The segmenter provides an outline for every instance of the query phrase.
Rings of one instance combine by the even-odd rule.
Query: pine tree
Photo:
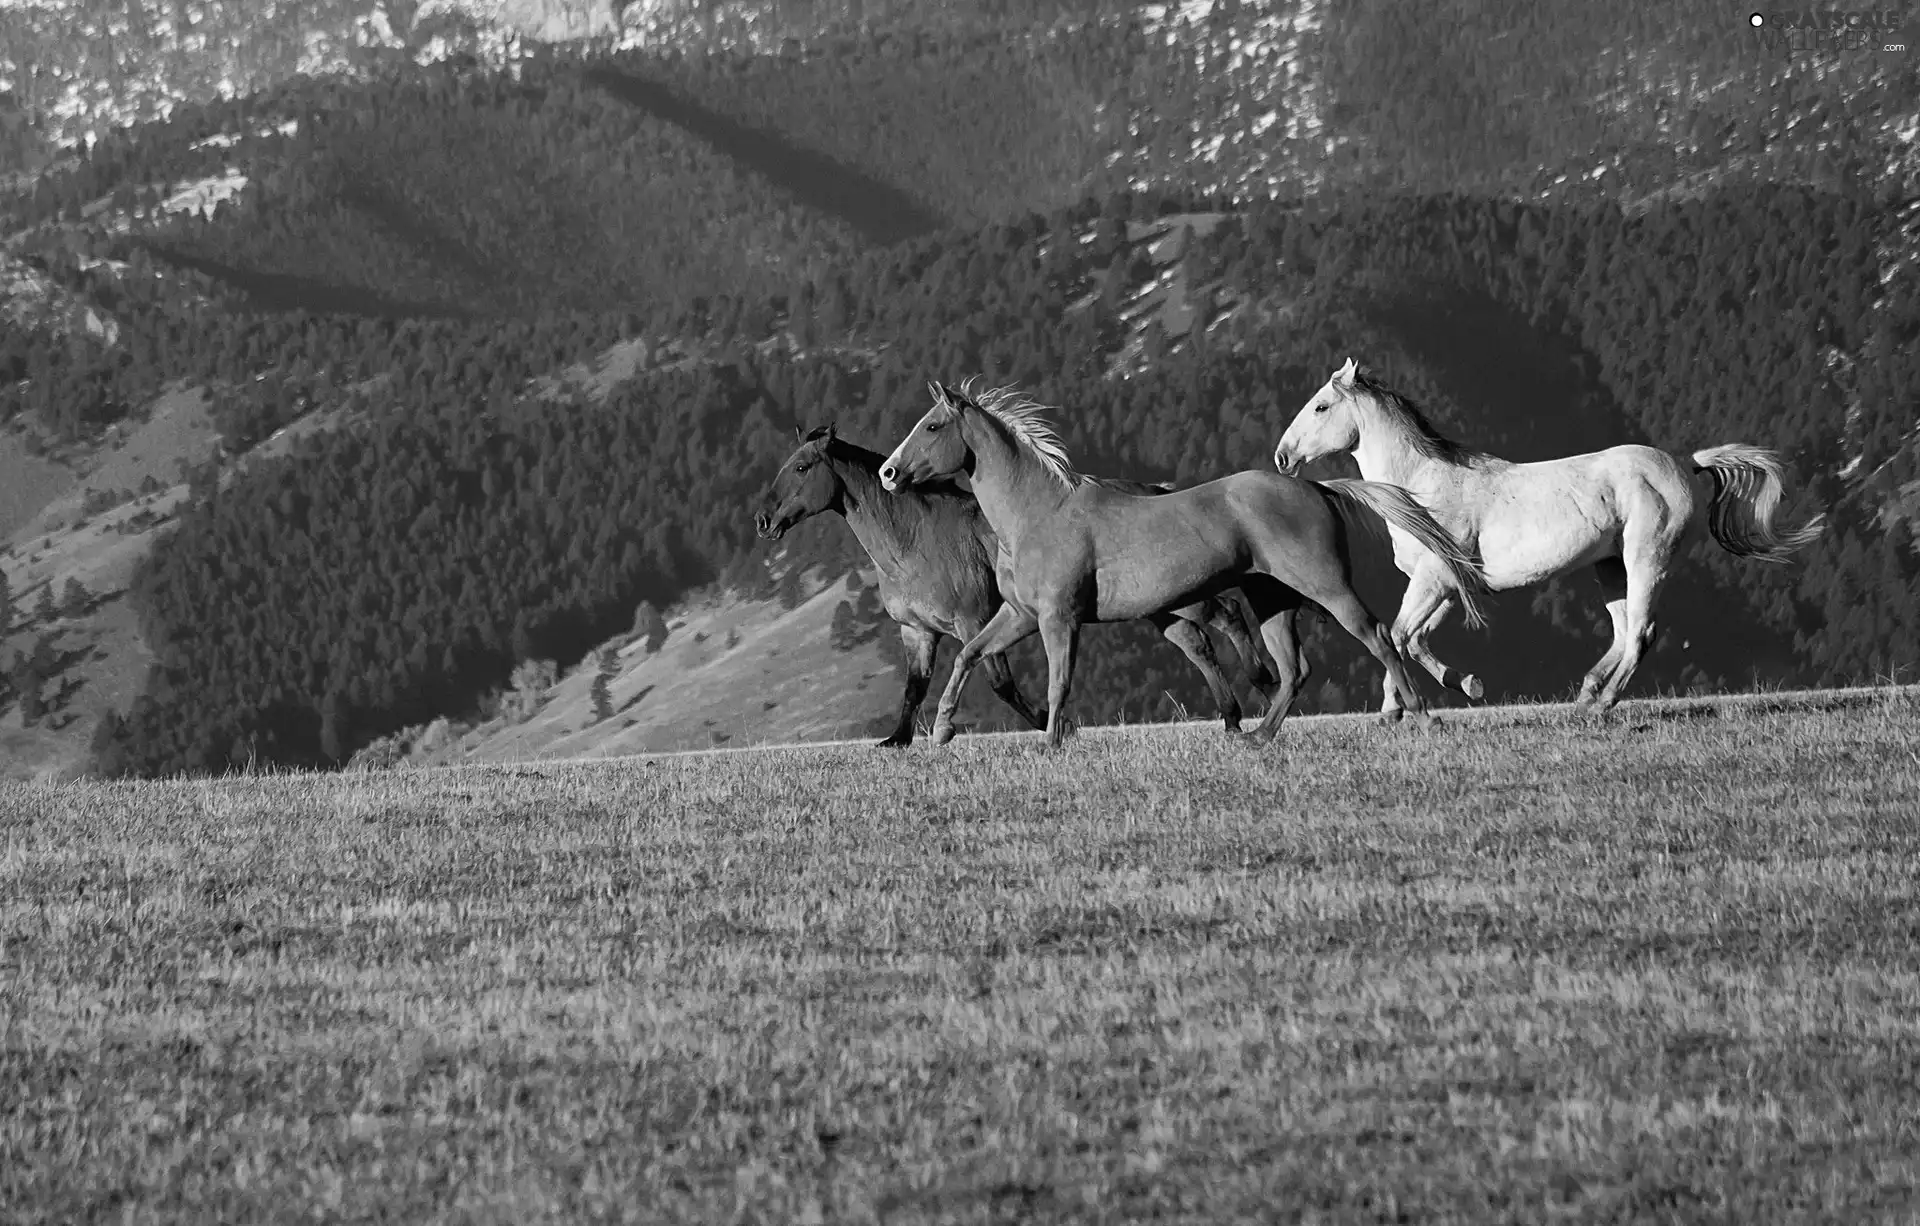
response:
[[[838,651],[849,651],[858,646],[861,640],[859,622],[852,602],[843,599],[836,607],[830,626],[829,641],[832,648]]]
[[[11,627],[14,610],[12,594],[4,571],[0,569],[0,635],[4,635]]]
[[[649,654],[657,652],[669,636],[669,629],[663,615],[650,601],[642,601],[635,611],[632,632],[634,637],[644,641],[646,650]]]
[[[611,648],[602,648],[596,655],[596,670],[590,689],[590,696],[596,722],[604,721],[611,718],[614,713],[610,687],[618,669],[617,653]]]
[[[69,577],[62,591],[61,611],[64,616],[74,618],[85,614],[91,599],[90,592],[75,578]]]
[[[37,668],[29,666],[15,673],[14,684],[19,696],[20,713],[23,725],[31,726],[39,721],[46,712],[42,690],[43,680]]]
[[[51,580],[40,588],[39,595],[34,608],[33,619],[37,622],[43,623],[51,621],[58,615],[53,598]]]
[[[776,587],[776,597],[782,609],[790,611],[795,609],[805,602],[806,594],[803,566],[796,564],[787,566]]]
[[[325,697],[321,705],[321,720],[319,738],[319,747],[321,755],[330,762],[339,762],[345,759],[349,742],[350,731],[348,724],[345,700],[339,691],[330,691]]]

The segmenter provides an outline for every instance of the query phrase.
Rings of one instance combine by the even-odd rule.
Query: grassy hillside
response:
[[[850,596],[845,583],[806,583],[814,591],[793,608],[716,592],[694,598],[667,619],[667,634],[659,642],[629,635],[603,646],[615,659],[603,671],[598,651],[523,706],[481,721],[401,738],[411,764],[602,758],[636,753],[839,739],[891,732],[903,679],[896,658],[874,640],[843,652],[828,647],[834,610]],[[608,717],[596,711],[595,681],[603,675]],[[367,756],[381,760],[378,743]]]
[[[278,1217],[319,1204],[332,1216],[958,1221],[1258,1218],[1282,1203],[1329,1218],[1477,1222],[1676,1218],[1902,1220],[1913,1208],[1916,1027],[1912,813],[1920,806],[1920,710],[1898,696],[1831,711],[1686,713],[1638,703],[1604,726],[1546,718],[1417,734],[1356,721],[1299,722],[1280,751],[1259,756],[1209,730],[1121,730],[1049,755],[1020,738],[889,756],[854,747],[612,762],[48,787],[0,783],[0,931],[12,1013],[0,1050],[12,1113],[0,1140],[0,1217],[47,1223],[130,1212],[170,1219]]]

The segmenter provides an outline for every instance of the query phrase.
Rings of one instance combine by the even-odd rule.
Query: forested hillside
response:
[[[1672,585],[1643,685],[1687,686],[1873,678],[1920,660],[1920,574],[1902,501],[1916,489],[1920,316],[1911,274],[1911,172],[1888,142],[1911,68],[1815,72],[1690,33],[1720,85],[1684,75],[1641,25],[1463,9],[1455,26],[1384,4],[1331,11],[1221,4],[1201,23],[1094,20],[1064,4],[1033,18],[906,24],[911,5],[764,53],[728,49],[718,33],[670,52],[549,50],[505,68],[399,63],[361,80],[300,80],[102,139],[3,202],[15,265],[112,326],[76,330],[73,312],[20,308],[0,339],[0,412],[48,441],[88,439],[172,381],[206,386],[227,448],[237,452],[307,413],[349,422],[218,480],[210,469],[134,589],[156,660],[144,697],[95,739],[106,771],[220,770],[231,761],[339,762],[367,740],[470,704],[530,657],[569,661],[696,584],[768,588],[750,511],[799,424],[837,420],[842,434],[887,449],[923,407],[925,378],[1015,380],[1050,404],[1079,465],[1098,473],[1195,482],[1267,459],[1290,415],[1349,353],[1419,400],[1461,440],[1521,460],[1634,439],[1685,451],[1737,438],[1780,448],[1793,465],[1792,512],[1832,511],[1832,529],[1801,565],[1770,570],[1698,547]],[[1576,579],[1497,601],[1493,631],[1438,641],[1501,696],[1564,691],[1602,649],[1589,582]],[[1083,719],[1154,718],[1207,707],[1197,675],[1154,635],[1122,626],[1093,635],[1075,700]],[[1377,703],[1377,672],[1322,626],[1310,708]],[[554,391],[549,375],[626,341],[641,360],[606,396]],[[844,528],[825,521],[794,533],[785,561],[847,557]],[[244,185],[205,212],[180,205],[181,187],[223,175]],[[46,661],[22,657],[8,685],[37,690]],[[1498,28],[1541,49],[1518,60],[1487,41]],[[1611,102],[1586,91],[1626,65],[1632,80]],[[1389,610],[1399,585],[1376,566],[1367,590]]]

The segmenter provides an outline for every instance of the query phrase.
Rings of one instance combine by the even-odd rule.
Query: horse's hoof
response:
[[[1236,720],[1234,721],[1229,721],[1224,724],[1224,730],[1229,737],[1241,735],[1242,729],[1240,721]]]
[[[1479,678],[1474,675],[1468,675],[1463,678],[1460,687],[1463,694],[1470,699],[1479,700],[1483,698],[1485,693],[1485,687]]]
[[[1381,723],[1388,725],[1394,725],[1401,721],[1405,713],[1402,708],[1395,707],[1383,710],[1380,714]]]
[[[875,747],[886,749],[903,749],[909,747],[912,741],[911,734],[904,735],[896,734],[876,743]]]
[[[936,723],[931,733],[931,739],[934,745],[946,745],[954,739],[956,731],[953,725],[949,723]]]

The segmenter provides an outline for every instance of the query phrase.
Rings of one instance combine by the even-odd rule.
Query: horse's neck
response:
[[[1352,452],[1363,479],[1391,483],[1417,493],[1443,479],[1447,470],[1458,467],[1423,453],[1416,443],[1411,426],[1396,416],[1370,404],[1358,410],[1360,440]]]
[[[848,525],[878,569],[890,578],[900,573],[912,545],[914,512],[924,512],[924,501],[910,491],[888,494],[879,481],[878,470],[884,458],[848,444],[840,444],[828,458],[843,486],[842,511]]]
[[[1005,550],[1015,551],[1028,523],[1059,508],[1067,490],[1042,464],[999,428],[985,424],[969,432],[968,440],[974,455],[974,467],[969,479],[984,516]]]

